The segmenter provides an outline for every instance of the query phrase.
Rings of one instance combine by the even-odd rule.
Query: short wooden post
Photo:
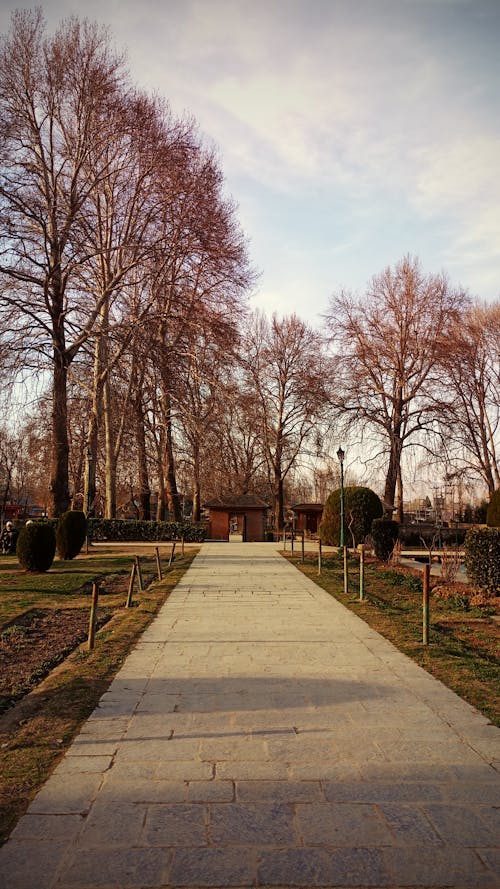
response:
[[[424,564],[423,569],[423,644],[425,645],[429,644],[429,632],[430,622],[429,605],[430,583],[430,567],[428,564]]]
[[[292,528],[291,537],[291,553],[293,556],[294,552],[294,532]]]
[[[359,552],[360,552],[360,562],[359,585],[359,597],[360,601],[364,601],[364,569],[365,565],[364,552],[364,545],[361,545]]]
[[[169,559],[168,567],[171,567],[174,557],[176,544],[175,540],[172,544],[172,547]]]
[[[141,593],[144,589],[143,585],[143,581],[140,560],[140,556],[135,557],[137,572],[138,584],[138,588]]]
[[[162,579],[162,572],[160,559],[159,548],[157,547],[155,548],[156,556],[157,570],[158,580],[161,581]]]
[[[88,644],[88,650],[92,650],[94,648],[97,617],[98,600],[99,592],[99,588],[97,583],[93,583],[92,590],[92,597],[89,623]]]
[[[283,530],[283,550],[286,551],[286,531],[284,527]]]
[[[301,535],[301,547],[302,553],[301,560],[303,564],[305,561],[305,532],[306,531],[302,530]]]
[[[184,556],[185,550],[185,540],[184,535],[182,535],[181,540],[181,555]]]
[[[321,538],[319,538],[318,543],[318,575],[321,575],[322,571],[322,543]]]
[[[131,607],[132,604],[133,586],[137,568],[135,560],[132,565],[131,573],[129,581],[128,593],[125,607],[127,608]]]

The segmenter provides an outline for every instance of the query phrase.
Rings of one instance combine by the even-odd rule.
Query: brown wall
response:
[[[238,511],[234,510],[230,512],[210,509],[209,530],[209,538],[215,540],[228,540],[228,520],[230,515],[243,514]],[[259,509],[243,512],[246,516],[246,540],[250,542],[262,542],[264,539],[264,512]]]

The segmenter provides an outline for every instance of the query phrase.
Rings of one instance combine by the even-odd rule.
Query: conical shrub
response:
[[[72,510],[64,513],[59,517],[56,534],[56,538],[57,552],[60,559],[65,560],[71,560],[80,552],[86,537],[87,529],[87,520],[85,515],[82,511]]]
[[[53,562],[56,548],[56,536],[53,526],[47,523],[30,523],[21,530],[18,539],[16,552],[21,567],[29,573],[42,573],[48,571]]]
[[[381,561],[387,562],[392,554],[395,544],[398,538],[399,528],[398,523],[392,520],[383,518],[373,520],[371,532],[375,554]]]

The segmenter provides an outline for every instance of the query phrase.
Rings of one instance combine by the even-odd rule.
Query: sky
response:
[[[208,143],[216,147],[227,190],[238,206],[238,217],[249,242],[250,258],[260,275],[250,305],[281,315],[293,312],[317,325],[332,295],[343,288],[362,294],[371,277],[409,253],[419,257],[425,272],[446,272],[452,282],[484,301],[500,298],[500,0],[140,0],[85,0],[85,16],[108,26],[115,46],[126,51],[133,80],[144,89],[166,97],[174,113],[193,115]],[[69,14],[83,15],[81,0],[47,0],[41,4],[50,30]],[[8,31],[11,10],[23,4],[0,0],[0,32]]]

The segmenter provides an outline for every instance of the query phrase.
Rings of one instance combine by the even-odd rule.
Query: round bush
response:
[[[493,494],[487,509],[486,522],[489,527],[494,528],[500,528],[500,489],[497,489]]]
[[[17,557],[22,568],[31,573],[42,573],[48,571],[53,562],[56,548],[56,537],[54,529],[50,523],[32,523],[25,526],[20,532],[17,543]]]
[[[492,595],[500,595],[500,529],[496,528],[481,529],[477,528],[468,531],[464,542],[465,561],[468,577],[481,589]]]
[[[382,516],[384,510],[380,499],[370,488],[359,486],[349,486],[344,488],[344,518],[345,542],[348,546],[352,541],[354,546],[363,542],[371,530],[373,520]],[[319,530],[319,534],[323,543],[335,546],[340,545],[341,489],[337,489],[330,494],[325,503]]]
[[[59,517],[56,533],[56,545],[59,558],[63,560],[71,560],[79,553],[84,543],[87,532],[87,520],[85,515],[82,511],[72,510],[64,513]]]
[[[383,518],[378,518],[373,521],[371,532],[375,554],[381,561],[388,561],[393,551],[395,544],[398,539],[399,529],[398,523],[392,520]]]

